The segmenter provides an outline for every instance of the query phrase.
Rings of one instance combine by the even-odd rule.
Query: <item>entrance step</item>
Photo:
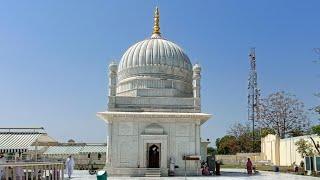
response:
[[[152,169],[147,169],[145,173],[145,177],[160,177],[161,176],[161,172],[160,169],[156,168]]]

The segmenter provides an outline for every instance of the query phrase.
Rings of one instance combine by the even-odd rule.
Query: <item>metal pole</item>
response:
[[[186,178],[186,155],[185,157],[185,180]]]
[[[35,160],[37,163],[38,157],[38,139],[36,140],[35,153]]]

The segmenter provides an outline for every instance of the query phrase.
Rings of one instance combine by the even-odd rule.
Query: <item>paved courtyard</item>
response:
[[[222,171],[222,175],[220,176],[216,176],[208,177],[204,176],[196,177],[187,177],[188,180],[192,180],[199,179],[203,180],[208,179],[218,179],[222,180],[226,179],[230,180],[235,179],[239,180],[243,179],[258,180],[314,180],[318,179],[319,180],[319,178],[306,176],[302,176],[283,173],[265,172],[260,172],[260,173],[256,175],[250,176],[247,175],[244,169],[223,169]],[[144,180],[148,179],[153,180],[159,179],[162,180],[166,179],[179,180],[183,180],[186,178],[182,177],[162,177],[158,178],[132,177],[109,177],[108,179],[114,180],[118,179],[123,180],[131,179],[129,180]],[[93,175],[89,175],[87,171],[75,171],[72,179],[77,180],[95,180],[97,176]]]

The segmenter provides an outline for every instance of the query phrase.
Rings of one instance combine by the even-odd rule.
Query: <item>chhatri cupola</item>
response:
[[[120,60],[119,64],[114,63],[114,62],[109,65],[109,96],[124,97],[155,97],[145,101],[156,101],[154,98],[161,97],[200,98],[200,90],[200,71],[201,69],[199,65],[192,66],[189,58],[183,50],[176,44],[166,39],[161,35],[159,22],[160,18],[159,8],[156,8],[154,15],[154,22],[153,31],[151,37],[136,43],[127,49]],[[194,102],[191,106],[195,106]]]

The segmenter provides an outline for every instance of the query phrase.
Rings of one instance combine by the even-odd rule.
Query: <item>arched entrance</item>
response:
[[[151,144],[151,145],[148,150],[148,168],[159,168],[160,166],[160,146],[157,144]]]

